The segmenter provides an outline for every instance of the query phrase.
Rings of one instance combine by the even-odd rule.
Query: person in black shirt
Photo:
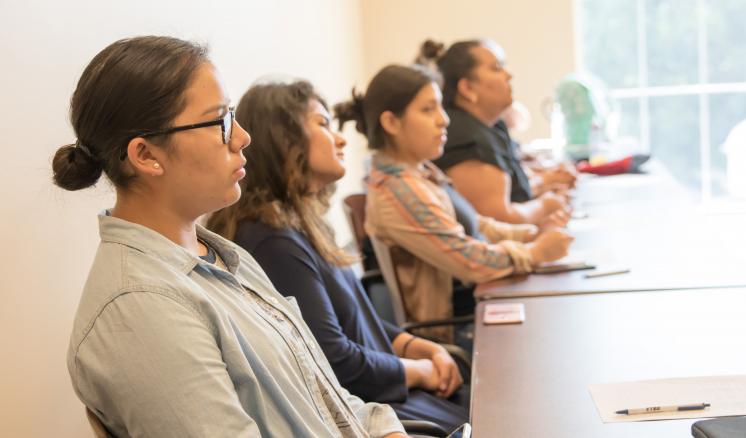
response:
[[[518,144],[512,140],[505,124],[499,116],[513,101],[510,83],[512,76],[504,67],[504,53],[500,46],[488,39],[456,42],[443,53],[441,45],[428,41],[423,45],[419,59],[436,64],[443,78],[443,101],[451,121],[448,130],[448,139],[442,156],[434,161],[453,181],[455,188],[471,202],[479,213],[506,222],[564,226],[570,217],[566,198],[549,190],[534,198],[532,183],[519,158]],[[575,177],[559,167],[535,176],[541,180],[535,187],[555,187],[557,183],[570,183]]]

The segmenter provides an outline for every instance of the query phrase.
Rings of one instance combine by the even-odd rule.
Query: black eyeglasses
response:
[[[233,124],[235,117],[235,107],[229,107],[227,113],[222,117],[218,119],[210,121],[194,124],[180,126],[154,131],[150,131],[139,134],[138,136],[144,138],[170,134],[176,132],[200,128],[219,125],[222,131],[222,140],[223,144],[229,144],[231,137]],[[123,161],[127,155],[126,148],[121,158]]]

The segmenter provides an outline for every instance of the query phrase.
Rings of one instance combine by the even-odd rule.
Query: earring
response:
[[[155,162],[153,165],[154,168],[156,169],[160,169],[160,167],[159,163]]]

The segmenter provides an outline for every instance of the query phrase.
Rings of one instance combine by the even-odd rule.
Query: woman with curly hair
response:
[[[391,404],[401,419],[419,419],[433,421],[450,431],[468,420],[469,387],[463,384],[460,370],[445,349],[438,344],[409,334],[377,316],[360,282],[348,266],[356,260],[335,245],[330,227],[323,218],[334,183],[346,173],[343,164],[345,141],[332,127],[326,103],[307,81],[289,83],[266,83],[253,86],[244,95],[237,109],[237,120],[252,132],[252,146],[244,151],[248,168],[253,169],[242,182],[243,193],[239,202],[212,215],[208,222],[208,227],[239,244],[253,255],[282,294],[293,297],[342,385],[364,400]]]

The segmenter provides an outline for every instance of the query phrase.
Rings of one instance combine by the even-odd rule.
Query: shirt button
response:
[[[268,301],[274,305],[277,305],[278,304],[278,300],[274,297],[269,297]]]

